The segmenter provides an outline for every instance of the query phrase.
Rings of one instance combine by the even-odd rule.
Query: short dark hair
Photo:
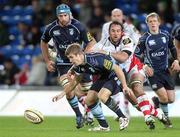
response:
[[[121,28],[122,32],[124,28],[122,23],[121,23],[117,21],[113,21],[112,23],[111,21],[109,28],[109,33],[112,26],[113,25],[117,25],[121,26]]]
[[[73,54],[77,55],[78,54],[83,53],[82,49],[80,45],[81,44],[75,43],[71,44],[67,47],[67,48],[65,52],[65,55],[68,56],[69,54]]]

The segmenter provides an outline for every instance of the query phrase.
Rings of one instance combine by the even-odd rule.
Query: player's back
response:
[[[104,78],[110,78],[115,76],[115,74],[112,70],[113,61],[111,57],[107,55],[99,53],[88,53],[90,54],[85,54],[85,63],[84,65],[76,66],[75,68],[76,72],[81,73],[86,73],[94,75],[99,75]]]

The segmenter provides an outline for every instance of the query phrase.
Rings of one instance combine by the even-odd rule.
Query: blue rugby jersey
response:
[[[172,38],[168,32],[166,31],[160,30],[158,34],[152,34],[148,32],[145,33],[139,40],[139,42],[137,46],[136,53],[137,54],[139,55],[144,54],[144,63],[147,64],[153,68],[155,72],[160,72],[158,71],[166,70],[168,67],[168,58],[169,48],[171,52],[175,47],[173,44]]]
[[[46,26],[46,27],[41,38],[41,40],[42,40],[47,43],[49,42],[52,37],[54,44],[54,45],[57,51],[57,65],[68,65],[70,64],[69,60],[65,55],[65,51],[68,45],[73,43],[77,43],[86,45],[88,43],[93,39],[89,32],[87,32],[85,28],[79,21],[75,19],[71,19],[71,21],[69,25],[64,27],[62,27],[58,24],[58,20],[53,21],[53,22]],[[84,47],[83,47],[81,48],[86,48]]]
[[[84,65],[74,66],[73,69],[76,73],[77,74],[81,73],[79,74],[85,73],[93,75],[100,75],[101,78],[106,79],[112,79],[116,80],[119,78],[117,78],[115,73],[112,69],[112,67],[114,63],[111,57],[107,55],[99,53],[88,53],[90,54],[85,54],[85,63]]]

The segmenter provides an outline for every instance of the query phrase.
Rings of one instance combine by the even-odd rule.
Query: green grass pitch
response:
[[[156,121],[156,126],[155,130],[149,130],[146,125],[145,126],[144,119],[141,117],[132,117],[130,121],[128,128],[122,131],[119,131],[118,127],[118,122],[114,121],[112,117],[107,117],[108,121],[111,128],[111,131],[106,133],[102,132],[89,132],[86,130],[90,127],[86,126],[80,129],[76,129],[75,126],[75,118],[73,117],[45,117],[45,121],[42,122],[44,123],[38,124],[33,124],[24,119],[24,117],[0,117],[0,137],[180,137],[180,117],[174,118],[172,118],[173,128],[169,129],[164,129],[163,125],[157,120]],[[96,124],[97,126],[97,121]]]

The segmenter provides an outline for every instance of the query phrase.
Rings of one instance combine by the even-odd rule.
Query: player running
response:
[[[109,39],[104,43],[99,42],[94,46],[104,51],[100,51],[100,52],[104,52],[112,56],[117,62],[125,71],[129,85],[131,88],[137,99],[137,107],[143,112],[146,124],[148,125],[150,129],[154,129],[155,127],[154,123],[155,121],[152,117],[151,115],[153,115],[158,118],[158,119],[164,123],[166,120],[163,114],[159,112],[155,109],[153,107],[149,102],[148,98],[144,91],[143,86],[145,76],[144,72],[142,68],[143,65],[141,63],[138,58],[135,57],[134,52],[136,46],[134,45],[133,41],[130,37],[125,35],[123,32],[123,26],[121,23],[117,22],[112,22],[109,27]],[[136,101],[133,100],[135,106]]]
[[[126,117],[121,111],[117,104],[117,102],[110,96],[116,94],[120,91],[122,91],[127,94],[130,92],[130,89],[127,87],[125,77],[123,72],[118,65],[114,64],[110,56],[104,55],[106,54],[97,53],[93,53],[85,54],[81,49],[79,45],[75,43],[71,45],[67,48],[66,53],[67,56],[74,65],[75,66],[71,69],[71,73],[75,74],[76,80],[72,80],[71,86],[63,92],[71,92],[75,86],[79,83],[79,80],[84,73],[86,73],[100,76],[93,83],[89,91],[88,92],[86,99],[86,103],[91,110],[94,116],[98,121],[99,122],[99,126],[98,127],[90,128],[89,131],[110,131],[109,125],[107,123],[103,115],[102,109],[100,105],[99,104],[98,98],[109,108],[118,115],[119,119],[119,129],[121,130],[125,129],[128,125],[129,121]],[[66,93],[61,93],[57,99],[60,99]],[[119,85],[121,82],[121,86]]]
[[[169,113],[168,108],[168,104],[173,103],[175,100],[175,93],[174,88],[175,86],[171,76],[170,75],[168,68],[168,55],[169,50],[170,50],[172,57],[173,55],[174,60],[170,67],[173,71],[177,71],[179,67],[179,62],[177,59],[177,53],[171,37],[168,32],[159,29],[160,23],[160,18],[158,14],[153,12],[153,13],[148,14],[146,18],[146,22],[148,26],[149,30],[140,38],[137,50],[138,54],[138,55],[142,55],[144,56],[144,60],[146,75],[148,76],[148,80],[152,88],[155,92],[157,94],[158,98],[153,98],[154,103],[155,101],[156,107],[160,106],[164,113],[167,117],[169,122],[165,124],[165,127],[172,127],[172,124],[168,116]]]
[[[68,5],[64,4],[60,4],[62,5],[57,6],[56,11],[57,19],[51,23],[47,25],[42,36],[41,41],[41,48],[44,59],[47,66],[48,71],[52,72],[55,71],[55,67],[57,68],[58,72],[58,78],[59,84],[60,84],[65,88],[69,83],[68,78],[60,79],[60,75],[61,76],[67,73],[67,72],[71,67],[72,66],[68,59],[65,55],[65,51],[68,45],[75,42],[80,43],[84,43],[83,48],[87,51],[96,43],[94,39],[89,32],[87,32],[84,26],[77,20],[72,17],[72,14],[70,9]],[[83,117],[79,109],[78,103],[78,99],[74,94],[74,92],[70,92],[72,93],[66,94],[66,97],[71,107],[74,111],[76,115],[76,122],[77,126],[75,127],[79,128],[83,127],[84,123]],[[50,56],[48,50],[48,42],[52,39],[57,53],[56,58],[56,62],[54,63],[50,58]],[[86,89],[87,88],[88,88],[92,81],[91,81],[90,77],[85,77],[82,82]]]

